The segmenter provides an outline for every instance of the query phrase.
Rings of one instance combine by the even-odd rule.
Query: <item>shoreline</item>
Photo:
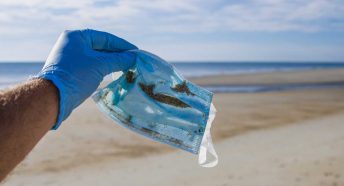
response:
[[[319,83],[315,82],[307,83],[288,83],[260,84],[254,84],[224,85],[201,85],[205,88],[212,92],[217,93],[250,93],[271,92],[283,91],[304,90],[308,90],[329,89],[337,88],[340,89],[344,89],[344,81],[335,81],[333,82],[323,82]]]
[[[199,85],[208,87],[245,86],[264,86],[264,87],[280,85],[282,87],[292,85],[302,85],[306,86],[311,85],[325,85],[330,83],[334,84],[335,83],[342,85],[341,83],[344,82],[344,68],[340,68],[336,69],[310,69],[298,70],[278,71],[262,72],[252,73],[234,74],[212,75],[208,75],[196,77],[187,77],[185,78],[194,83]],[[6,89],[17,85],[24,82],[26,80],[22,81],[0,82],[0,91],[6,90]],[[112,80],[106,78],[101,83],[100,87],[106,86]],[[218,89],[214,89],[215,91]]]
[[[225,85],[258,84],[272,84],[295,83],[310,83],[315,82],[320,83],[331,82],[344,81],[344,69],[314,69],[316,70],[289,71],[279,72],[259,73],[249,74],[227,75],[218,75],[202,77],[192,77],[187,79],[192,82],[201,85]]]
[[[319,89],[340,88],[344,88],[344,69],[318,69],[314,70],[286,71],[280,72],[258,73],[247,74],[231,75],[219,75],[200,77],[196,77],[186,78],[191,82],[204,87],[213,92],[218,93],[251,93],[268,92],[281,91],[298,90]],[[100,87],[104,87],[112,81],[106,80],[102,82]]]

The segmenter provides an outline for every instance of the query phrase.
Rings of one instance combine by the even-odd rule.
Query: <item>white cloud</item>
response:
[[[339,1],[324,0],[302,1],[266,0],[240,1],[232,3],[227,3],[219,1],[212,1],[213,3],[206,1],[187,0],[171,1],[166,0],[160,1],[136,1],[122,0],[110,3],[106,6],[96,6],[98,1],[86,0],[71,1],[69,0],[18,0],[14,1],[10,0],[2,0],[0,3],[0,20],[1,26],[0,33],[7,33],[11,30],[24,22],[28,22],[34,25],[37,24],[46,25],[42,29],[48,30],[53,25],[52,29],[64,27],[70,27],[93,25],[101,27],[109,27],[110,23],[114,27],[125,30],[127,29],[132,30],[142,29],[141,32],[163,32],[167,31],[174,32],[212,32],[220,30],[227,31],[235,30],[238,31],[251,31],[260,30],[265,31],[288,30],[302,30],[300,31],[333,29],[327,27],[326,23],[332,20],[342,20],[344,15],[344,5]],[[25,30],[29,27],[21,27]],[[64,14],[64,11],[69,13]]]
[[[18,48],[29,50],[26,43],[36,43],[42,46],[51,46],[61,31],[66,29],[91,28],[103,30],[119,34],[127,38],[136,38],[137,42],[144,43],[145,37],[154,35],[158,37],[176,34],[190,34],[211,33],[215,34],[235,31],[242,32],[253,32],[257,31],[270,32],[286,31],[313,32],[331,30],[344,31],[344,4],[339,0],[265,0],[237,1],[215,0],[211,1],[201,0],[159,0],[149,1],[139,0],[135,1],[129,0],[121,0],[115,1],[105,0],[9,0],[0,0],[0,48],[5,48],[8,42],[17,43]],[[48,54],[40,54],[43,56]]]

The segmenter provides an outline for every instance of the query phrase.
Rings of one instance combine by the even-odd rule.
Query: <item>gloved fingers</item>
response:
[[[106,32],[98,31],[90,29],[87,29],[82,31],[89,42],[90,42],[92,49],[96,50],[112,52],[118,52],[135,49],[139,49],[136,46],[121,38]]]
[[[134,65],[135,63],[136,58],[136,54],[127,51],[125,52],[116,52],[108,53],[96,51],[94,51],[94,53],[97,59],[100,64],[98,65],[104,65],[104,68],[101,68],[103,72],[101,72],[104,76],[113,72],[120,71],[124,71],[128,69]]]

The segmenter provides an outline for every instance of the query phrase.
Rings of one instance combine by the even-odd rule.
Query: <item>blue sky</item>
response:
[[[126,39],[143,49],[150,51],[170,61],[339,61],[344,62],[344,2],[340,0],[209,0],[202,1],[198,0],[161,0],[157,1],[129,0],[32,0],[0,0],[0,61],[44,61],[58,36],[63,30],[72,29],[91,28],[110,32]]]

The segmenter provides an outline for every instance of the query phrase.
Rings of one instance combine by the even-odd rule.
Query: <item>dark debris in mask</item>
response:
[[[184,82],[180,84],[178,84],[174,87],[170,88],[173,90],[177,92],[184,93],[188,94],[186,95],[190,95],[194,96],[195,94],[191,92],[189,88],[186,83],[186,81],[182,81]]]
[[[134,83],[135,79],[135,75],[133,71],[129,70],[126,74],[126,81],[129,83]]]
[[[161,134],[157,132],[147,128],[144,127],[143,126],[140,130],[150,135],[151,136],[157,137],[161,135]]]
[[[166,139],[171,142],[177,145],[182,146],[187,146],[182,142],[184,141],[174,138],[170,137],[152,130],[144,127],[143,126],[140,130],[150,135],[151,136],[158,138],[162,138]]]
[[[132,115],[130,115],[126,118],[125,122],[127,123],[131,123],[132,117]]]
[[[147,85],[143,83],[139,83],[140,88],[150,97],[155,100],[166,104],[172,105],[174,106],[183,108],[190,107],[190,106],[179,99],[175,97],[169,95],[158,93],[154,94],[153,89],[154,91],[155,85],[153,84]]]

